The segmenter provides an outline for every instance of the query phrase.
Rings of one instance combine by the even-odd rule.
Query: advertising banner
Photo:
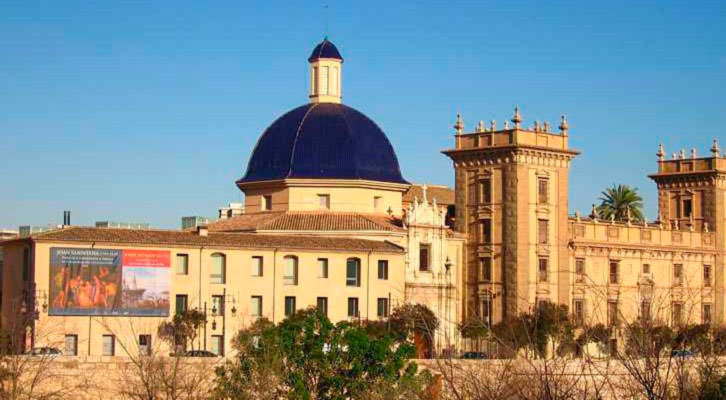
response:
[[[53,247],[50,252],[50,286],[49,291],[51,302],[48,315],[138,316],[169,316],[170,252],[157,250],[61,248]]]

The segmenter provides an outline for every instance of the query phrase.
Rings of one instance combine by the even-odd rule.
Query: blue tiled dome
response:
[[[337,59],[343,61],[343,59],[335,45],[326,38],[316,46],[308,59],[309,63],[314,60],[322,58]]]
[[[294,178],[357,179],[408,184],[401,175],[398,162],[393,148],[383,131],[370,119],[353,108],[341,104],[331,103],[310,103],[294,109],[285,114],[270,125],[259,139],[249,161],[247,171],[238,183]]]

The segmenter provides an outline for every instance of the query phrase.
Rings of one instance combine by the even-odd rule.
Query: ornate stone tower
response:
[[[478,314],[485,322],[494,323],[528,309],[538,301],[545,300],[569,304],[569,285],[571,278],[567,245],[568,181],[570,162],[579,153],[568,148],[568,123],[563,115],[558,133],[550,132],[549,124],[536,122],[530,129],[523,128],[519,109],[515,108],[511,127],[507,121],[502,129],[497,129],[493,120],[488,128],[481,121],[474,132],[465,133],[462,119],[458,114],[455,126],[455,148],[442,152],[452,159],[455,171],[456,209],[456,229],[467,235],[465,296],[467,316]]]
[[[664,147],[660,145],[656,154],[658,158],[658,172],[648,176],[656,182],[658,189],[658,218],[661,223],[674,230],[711,231],[716,233],[716,245],[717,253],[714,271],[714,285],[717,294],[714,298],[714,314],[716,322],[722,322],[724,311],[724,267],[726,248],[726,160],[722,155],[717,140],[714,138],[709,157],[697,157],[696,150],[692,149],[688,158],[684,149],[672,155],[671,159],[667,160]]]

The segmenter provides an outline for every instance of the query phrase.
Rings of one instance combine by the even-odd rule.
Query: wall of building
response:
[[[651,306],[651,317],[663,323],[673,324],[673,303],[681,303],[683,308],[683,323],[703,324],[703,304],[711,305],[711,322],[717,322],[715,303],[717,297],[715,272],[717,256],[715,234],[692,231],[673,231],[655,224],[631,225],[624,223],[596,222],[589,220],[569,220],[572,239],[568,273],[573,283],[569,288],[571,299],[567,304],[574,310],[574,301],[584,301],[586,319],[591,323],[608,323],[608,302],[617,304],[618,318],[623,322],[635,322],[641,315],[641,304],[647,300]],[[577,274],[576,267],[578,259],[584,264],[584,275]],[[612,280],[610,276],[612,262],[616,264],[616,280]],[[710,269],[710,280],[704,281],[704,266]],[[683,268],[679,279],[676,268]]]
[[[207,349],[212,340],[212,335],[224,335],[226,349],[230,348],[230,341],[238,330],[251,324],[256,318],[251,315],[251,296],[262,296],[262,316],[279,323],[285,316],[285,296],[295,296],[297,310],[316,305],[317,297],[328,297],[328,316],[333,321],[348,319],[348,297],[359,298],[360,319],[377,319],[377,298],[391,298],[392,306],[404,301],[404,255],[400,253],[389,253],[352,251],[348,252],[284,249],[240,249],[220,248],[152,247],[141,244],[83,244],[63,242],[36,242],[34,254],[34,274],[39,310],[42,297],[49,294],[49,276],[50,248],[55,247],[168,250],[171,254],[170,315],[174,313],[176,295],[187,295],[189,307],[203,309],[205,301],[210,315],[213,295],[227,294],[225,329],[223,333],[221,316],[209,318],[206,331]],[[156,327],[167,318],[149,317],[123,317],[51,316],[41,310],[37,322],[37,341],[45,336],[42,329],[53,333],[45,339],[56,343],[66,334],[78,334],[79,354],[100,355],[102,348],[102,335],[110,332],[135,337],[143,333],[152,335],[152,341],[156,338]],[[211,255],[222,252],[226,257],[226,277],[224,285],[210,283]],[[352,257],[361,259],[361,281],[359,287],[346,286],[346,260]],[[285,285],[284,280],[285,256],[298,257],[298,285]],[[10,250],[6,269],[13,271],[4,285],[10,286],[18,280],[19,252],[14,245]],[[176,254],[188,254],[188,275],[175,274]],[[389,260],[389,280],[379,280],[377,276],[377,262],[382,259]],[[252,277],[252,256],[263,256],[263,276]],[[318,271],[318,258],[328,258],[328,278],[320,278]],[[3,314],[7,319],[17,311],[8,304],[3,304]],[[197,347],[203,347],[205,336],[201,334]],[[237,309],[236,316],[231,313],[232,305]],[[212,320],[216,320],[216,330],[212,330]],[[134,342],[129,336],[125,341]],[[51,305],[53,299],[46,299]]]

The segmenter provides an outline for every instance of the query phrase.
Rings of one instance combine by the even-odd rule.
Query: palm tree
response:
[[[597,210],[600,218],[608,220],[613,216],[615,220],[626,221],[630,218],[635,221],[644,221],[643,210],[643,201],[637,192],[637,188],[630,187],[629,185],[623,185],[621,184],[607,189],[601,193],[600,199],[601,203]]]

